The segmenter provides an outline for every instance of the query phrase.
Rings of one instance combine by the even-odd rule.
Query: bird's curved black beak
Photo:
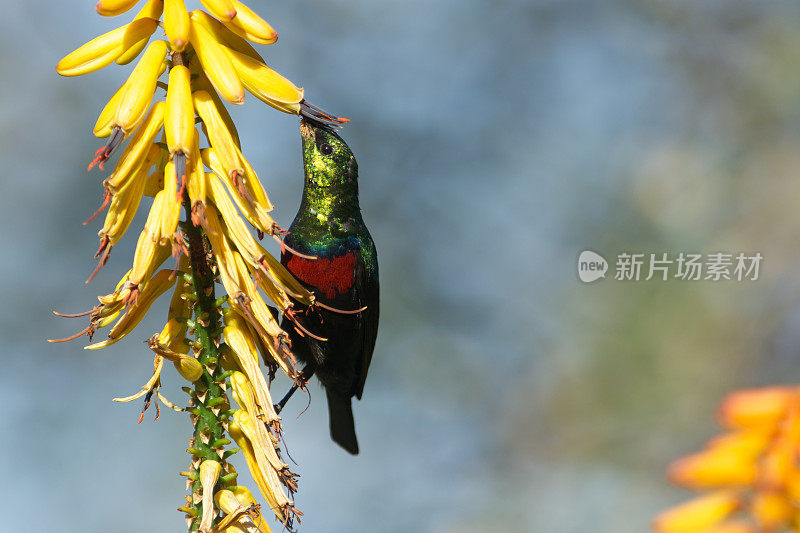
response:
[[[304,99],[300,103],[300,108],[299,113],[303,120],[309,120],[331,128],[338,128],[349,121],[349,119],[332,115],[313,105]]]

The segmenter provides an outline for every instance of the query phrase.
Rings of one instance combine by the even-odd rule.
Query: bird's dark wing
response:
[[[379,316],[379,284],[377,274],[371,276],[366,268],[360,255],[354,271],[354,291],[358,307],[367,307],[363,312],[359,313],[360,327],[362,338],[362,351],[356,362],[356,374],[358,378],[354,392],[357,398],[361,399],[377,336]]]

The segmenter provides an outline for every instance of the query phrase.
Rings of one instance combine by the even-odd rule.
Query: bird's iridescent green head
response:
[[[300,128],[303,141],[303,154],[306,186],[319,187],[329,187],[344,186],[344,188],[357,187],[358,167],[354,156],[344,140],[328,127],[303,119]]]

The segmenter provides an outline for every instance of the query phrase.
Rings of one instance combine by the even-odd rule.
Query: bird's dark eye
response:
[[[327,156],[332,154],[333,153],[333,149],[329,144],[325,143],[323,143],[320,147],[320,151],[323,155]]]

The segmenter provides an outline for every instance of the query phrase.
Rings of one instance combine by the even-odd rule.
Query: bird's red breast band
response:
[[[299,280],[315,287],[328,298],[332,299],[348,290],[352,287],[354,279],[354,273],[357,257],[355,252],[349,252],[341,256],[329,259],[321,258],[309,260],[293,255],[289,259],[286,265],[289,271]]]

